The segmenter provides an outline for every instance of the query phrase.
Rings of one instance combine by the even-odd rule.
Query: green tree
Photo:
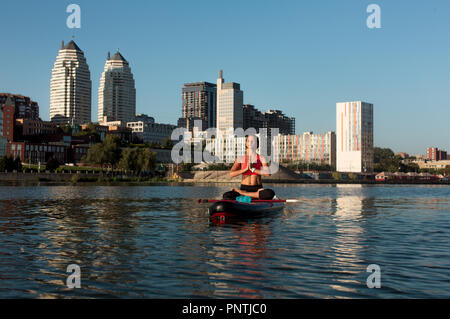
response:
[[[6,171],[11,172],[14,170],[21,171],[22,169],[22,167],[21,162],[19,158],[13,159],[13,157],[11,156],[5,156],[0,159],[0,172],[2,172]]]
[[[174,144],[172,140],[168,138],[167,138],[163,140],[162,144],[162,148],[165,149],[172,149]]]
[[[46,169],[52,172],[56,170],[60,165],[59,161],[56,159],[52,157],[50,157],[46,163]]]
[[[141,149],[138,159],[138,163],[139,173],[140,174],[144,171],[151,171],[155,168],[156,164],[156,153],[151,151],[149,148],[144,148],[146,149]]]
[[[450,165],[446,165],[445,169],[444,170],[444,171],[446,175],[450,175]]]
[[[87,163],[95,164],[99,164],[103,168],[104,164],[109,164],[113,167],[118,163],[121,157],[121,142],[120,137],[113,135],[108,135],[102,143],[95,144],[89,149],[87,154],[83,161]]]
[[[91,122],[87,124],[85,129],[75,134],[72,135],[75,136],[90,136],[94,137],[95,141],[100,141],[100,135],[97,131],[95,124],[94,124]]]
[[[388,148],[384,148],[374,147],[374,170],[377,172],[387,171],[390,172],[397,172],[401,168],[401,164],[402,159],[400,156],[396,156],[392,150]]]
[[[7,170],[7,158],[8,157],[4,156],[0,158],[0,172],[3,172]]]
[[[119,167],[126,170],[132,170],[135,174],[140,175],[145,171],[150,171],[154,169],[156,164],[156,153],[151,151],[149,148],[126,148],[123,152],[121,158],[119,162]]]
[[[121,159],[120,160],[118,165],[120,169],[129,170],[135,172],[137,169],[137,165],[138,149],[137,147],[135,148],[127,148],[123,150]]]
[[[69,136],[72,132],[72,129],[70,125],[66,123],[64,123],[59,126],[62,131],[65,134],[69,134]]]
[[[15,170],[20,171],[22,171],[22,163],[20,158],[18,157],[14,160],[14,164],[13,165]]]
[[[333,172],[332,175],[335,180],[340,180],[342,177],[340,173],[338,172]]]

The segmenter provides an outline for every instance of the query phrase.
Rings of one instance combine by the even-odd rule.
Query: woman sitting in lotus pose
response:
[[[275,195],[274,191],[270,189],[264,189],[261,180],[261,176],[270,176],[269,166],[265,158],[256,153],[256,150],[259,146],[259,142],[257,137],[253,135],[248,135],[246,139],[246,152],[245,156],[237,158],[230,172],[230,177],[234,177],[242,174],[242,180],[240,188],[241,189],[233,188],[232,191],[227,192],[223,195],[223,199],[234,200],[239,196],[248,196],[254,199],[272,200]]]

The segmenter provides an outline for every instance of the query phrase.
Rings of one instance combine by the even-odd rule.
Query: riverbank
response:
[[[188,185],[196,186],[217,184],[230,185],[236,185],[240,184],[240,176],[230,178],[227,171],[199,171],[195,172],[181,172],[179,178],[155,177],[140,177],[132,175],[104,173],[94,173],[90,172],[80,173],[65,173],[61,172],[55,173],[48,172],[34,173],[10,172],[12,173],[0,173],[0,183],[4,185],[22,185],[26,184],[39,185],[43,184],[62,185],[127,185],[131,186],[135,185],[139,186],[146,185]],[[325,179],[305,179],[290,171],[281,171],[269,177],[263,177],[263,184],[364,184],[387,185],[450,185],[450,181],[443,181],[425,180],[421,181],[409,180],[397,180],[377,181],[373,180]]]

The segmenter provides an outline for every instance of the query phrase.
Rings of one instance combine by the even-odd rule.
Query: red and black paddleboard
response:
[[[273,213],[281,211],[285,206],[285,202],[278,200],[255,201],[250,203],[244,203],[236,201],[226,200],[218,201],[213,203],[209,208],[209,214],[212,219],[246,219],[250,218],[263,217]]]

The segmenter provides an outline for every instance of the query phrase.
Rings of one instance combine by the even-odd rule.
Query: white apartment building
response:
[[[128,61],[117,51],[112,58],[109,52],[100,81],[100,85],[98,91],[98,120],[101,121],[106,117],[111,121],[119,121],[130,122],[135,120],[136,108],[136,95],[135,82]]]
[[[176,127],[176,125],[155,123],[150,121],[138,121],[134,122],[127,122],[127,127],[132,129],[132,134],[137,137],[145,143],[157,143],[162,144],[165,139],[170,139],[173,131]]]
[[[220,69],[217,81],[217,101],[216,105],[217,109],[217,119],[216,121],[217,129],[224,133],[232,131],[237,128],[243,128],[243,91],[240,90],[240,84],[232,82],[224,84],[223,73]]]
[[[219,163],[233,163],[240,156],[244,156],[246,152],[246,137],[237,137],[233,135],[220,135],[214,138],[210,138],[206,139],[206,145],[205,150],[215,157],[215,161]]]
[[[373,168],[374,152],[373,147],[374,143],[373,136],[373,104],[359,101],[353,102],[344,102],[336,104],[336,168],[338,172],[347,172],[368,173],[373,172]]]
[[[50,86],[50,119],[58,124],[63,123],[83,124],[91,121],[91,89],[92,85],[90,77],[90,72],[83,52],[72,39],[66,46],[62,41],[62,46],[59,52],[53,67]]]
[[[273,137],[273,157],[278,159],[279,162],[288,161],[294,162],[298,161],[311,162],[318,164],[327,164],[333,167],[336,167],[336,137],[335,133],[330,131],[322,134],[313,134],[313,132],[306,132],[302,134],[292,135],[278,135]]]

